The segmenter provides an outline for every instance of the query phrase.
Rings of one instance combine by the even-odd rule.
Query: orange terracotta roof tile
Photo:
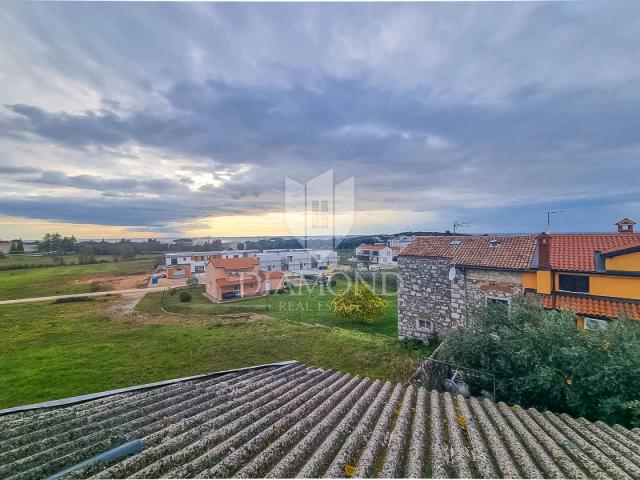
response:
[[[550,244],[550,261],[552,269],[557,270],[591,272],[595,271],[594,255],[596,251],[608,252],[640,245],[640,234],[617,233],[609,234],[552,234]]]
[[[357,247],[357,248],[371,250],[381,250],[387,247],[385,246],[387,245],[376,245],[362,244]]]
[[[228,258],[230,259],[216,258],[211,260],[212,265],[217,268],[232,269],[247,269],[252,268],[258,264],[258,259],[255,257],[247,257],[245,258]]]
[[[617,318],[625,314],[630,318],[634,320],[640,320],[640,303],[630,303],[594,297],[582,297],[562,295],[556,295],[555,308],[562,310],[572,310],[581,315],[612,318]],[[546,308],[553,308],[553,295],[544,295],[541,299],[542,305]]]
[[[417,256],[447,258],[452,260],[457,265],[524,270],[530,269],[535,247],[535,236],[504,236],[500,237],[490,236],[419,236],[401,252],[400,256]]]

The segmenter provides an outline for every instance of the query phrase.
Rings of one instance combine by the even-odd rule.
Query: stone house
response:
[[[398,292],[398,330],[400,338],[428,339],[436,335],[446,334],[456,327],[467,326],[475,309],[490,304],[504,305],[508,309],[515,295],[535,295],[544,307],[552,309],[570,309],[578,314],[577,321],[580,328],[604,328],[608,319],[622,317],[640,321],[640,234],[633,233],[633,222],[625,219],[619,223],[617,233],[581,234],[549,234],[493,237],[489,236],[421,236],[402,251],[398,258],[399,287]]]
[[[491,302],[508,305],[515,294],[523,291],[523,273],[530,270],[536,241],[534,236],[500,237],[472,236],[420,236],[408,247],[403,250],[398,258],[399,289],[398,294],[399,338],[416,338],[425,340],[435,335],[446,333],[458,325],[465,326],[473,309]]]

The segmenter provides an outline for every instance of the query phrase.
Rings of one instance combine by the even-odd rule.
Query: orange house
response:
[[[219,301],[261,295],[283,288],[284,277],[282,272],[264,272],[259,270],[257,257],[247,257],[245,258],[218,258],[210,260],[205,267],[206,294],[215,301]]]
[[[436,334],[445,333],[459,326],[467,326],[474,309],[486,305],[500,305],[508,309],[514,296],[523,294],[537,297],[543,306],[550,309],[572,310],[577,314],[579,328],[596,329],[606,327],[608,319],[624,317],[640,321],[640,234],[634,233],[634,222],[626,218],[617,223],[618,232],[591,234],[549,234],[495,237],[483,236],[419,236],[399,254],[398,263],[399,287],[398,291],[399,337],[427,339]]]

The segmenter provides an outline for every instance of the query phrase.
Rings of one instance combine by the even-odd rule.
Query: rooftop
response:
[[[526,236],[419,236],[408,246],[401,251],[400,255],[404,257],[409,256],[417,256],[447,258],[452,260],[454,264],[490,268],[501,268],[519,270],[525,270],[530,269],[536,242],[533,235]]]
[[[609,252],[636,246],[640,246],[640,233],[601,233],[599,234],[552,234],[550,242],[550,258],[551,268],[555,270],[573,271],[592,272],[596,270],[594,255],[596,251]]]
[[[640,431],[538,411],[475,398],[470,399],[314,368],[293,362],[201,376],[77,401],[73,399],[0,416],[0,478],[35,478],[58,474],[97,478],[146,477],[345,477],[419,477],[640,478]]]
[[[623,316],[633,320],[640,320],[640,301],[623,301],[607,298],[588,296],[583,296],[576,294],[555,294],[555,306],[553,295],[542,295],[542,305],[547,308],[555,308],[559,309],[572,310],[579,314],[589,316],[607,318],[617,318]]]
[[[211,260],[210,262],[214,267],[218,268],[222,268],[226,270],[245,269],[249,269],[255,267],[258,263],[258,259],[255,257],[245,257],[241,258],[216,258]]]
[[[357,247],[357,248],[361,249],[374,250],[381,250],[388,247],[385,245],[376,245],[362,244]]]

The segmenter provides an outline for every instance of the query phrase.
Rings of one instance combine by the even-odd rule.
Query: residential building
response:
[[[307,249],[308,253],[312,256],[312,267],[322,270],[327,269],[338,264],[339,256],[337,252],[332,250],[315,250]]]
[[[12,242],[10,241],[0,241],[0,253],[4,254],[8,254],[11,250]]]
[[[199,278],[204,278],[205,266],[209,260],[221,257],[222,252],[218,251],[210,251],[206,252],[170,252],[165,254],[165,260],[167,277],[173,279],[184,278],[188,278],[193,275]]]
[[[392,260],[395,262],[397,262],[397,258],[402,250],[408,245],[401,246],[397,245],[393,246],[391,246],[392,252]]]
[[[283,271],[283,259],[281,255],[277,252],[273,252],[271,253],[261,253],[257,254],[259,265],[259,269],[263,271]]]
[[[35,242],[23,242],[23,249],[24,253],[34,253],[39,251],[39,243]]]
[[[312,254],[305,250],[289,250],[281,254],[283,261],[283,270],[287,271],[298,272],[312,269],[314,260],[313,259]]]
[[[362,244],[355,248],[356,259],[359,266],[369,266],[373,264],[381,266],[389,266],[393,264],[393,251],[391,247],[381,244],[372,245]]]
[[[256,257],[260,250],[225,250],[221,252],[221,258],[239,258]]]
[[[264,294],[273,291],[282,289],[284,280],[282,272],[260,272],[258,258],[253,256],[242,258],[215,258],[209,261],[206,266],[205,289],[207,296],[216,301],[221,301],[226,299],[239,298]]]
[[[431,236],[417,237],[415,241],[401,252],[398,263],[398,272],[400,279],[398,298],[399,320],[399,338],[427,339],[436,334],[446,333],[457,326],[467,326],[474,309],[489,304],[504,305],[507,309],[515,295],[535,295],[546,308],[573,309],[578,315],[578,327],[599,328],[606,325],[606,320],[622,316],[640,321],[640,235],[633,232],[633,224],[618,222],[618,233],[588,234],[549,234],[495,237],[487,236]]]
[[[292,362],[271,364],[193,376],[20,407],[0,411],[3,435],[0,445],[0,473],[3,478],[168,478],[343,478],[616,478],[640,478],[638,430],[589,421],[485,399],[428,391],[424,388],[360,377]]]
[[[394,237],[389,240],[389,246],[394,247],[399,247],[403,248],[411,244],[415,240],[416,236],[414,235],[400,235],[395,237]]]

